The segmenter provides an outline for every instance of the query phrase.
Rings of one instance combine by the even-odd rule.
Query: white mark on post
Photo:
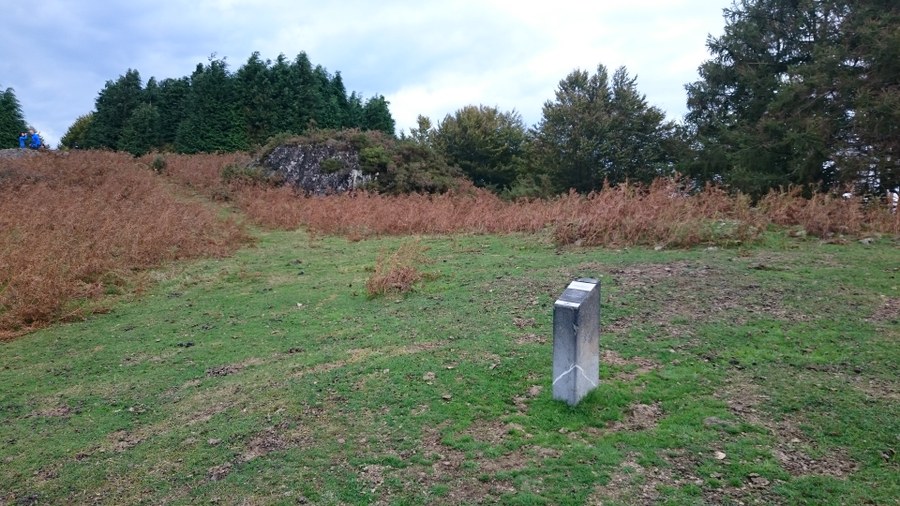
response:
[[[559,375],[558,377],[554,379],[553,384],[554,385],[561,379],[570,373],[574,370],[577,369],[583,378],[589,382],[593,387],[597,387],[597,384],[589,378],[581,367],[577,364],[573,364],[569,369]]]

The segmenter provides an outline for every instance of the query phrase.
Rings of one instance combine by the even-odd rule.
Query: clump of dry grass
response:
[[[369,296],[375,296],[390,293],[405,293],[411,290],[415,284],[429,277],[418,269],[420,265],[430,262],[425,254],[427,250],[418,239],[408,242],[389,255],[383,253],[379,255],[373,273],[366,282],[366,289]]]
[[[12,336],[53,321],[82,317],[86,309],[84,301],[117,289],[128,282],[135,270],[148,268],[169,260],[226,255],[250,239],[243,229],[232,221],[219,219],[216,210],[199,202],[176,198],[163,181],[128,155],[104,152],[72,152],[4,161],[0,177],[0,336]]]

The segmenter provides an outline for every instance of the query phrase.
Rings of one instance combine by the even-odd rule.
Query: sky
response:
[[[98,94],[107,81],[115,80],[129,69],[137,69],[143,80],[189,76],[198,63],[207,63],[212,55],[225,59],[234,72],[257,50],[265,61],[283,54],[291,60],[301,52],[333,74],[339,71],[348,93],[355,91],[364,97],[385,96],[399,133],[415,127],[418,115],[428,116],[434,123],[468,105],[482,105],[519,113],[528,127],[540,123],[543,104],[554,99],[559,82],[576,69],[594,73],[600,63],[612,71],[624,65],[650,104],[664,110],[670,119],[680,120],[686,111],[684,84],[698,80],[697,67],[710,57],[705,45],[708,35],[719,36],[724,31],[723,8],[731,6],[731,0],[610,0],[541,2],[525,0],[331,0],[193,0],[189,2],[164,0],[95,1],[91,0],[46,0],[39,2],[15,2],[5,6],[0,24],[0,89],[13,88],[28,122],[54,147],[77,117],[92,111]]]

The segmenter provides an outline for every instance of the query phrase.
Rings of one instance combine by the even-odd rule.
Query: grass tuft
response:
[[[383,253],[379,255],[373,273],[366,282],[366,288],[368,295],[372,297],[389,293],[406,293],[413,289],[415,284],[425,279],[428,275],[420,271],[418,266],[430,262],[425,254],[427,250],[418,239],[405,243],[389,255]]]

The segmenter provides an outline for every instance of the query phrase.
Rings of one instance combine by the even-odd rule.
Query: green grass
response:
[[[46,329],[0,345],[0,504],[371,504],[456,504],[482,501],[509,504],[700,504],[775,503],[798,504],[895,504],[900,492],[898,381],[898,251],[896,242],[836,245],[772,236],[766,244],[754,248],[682,251],[558,249],[536,236],[422,237],[430,262],[419,269],[433,275],[410,294],[369,298],[364,288],[380,252],[393,251],[410,238],[390,238],[356,242],[284,232],[264,232],[256,246],[227,259],[177,265],[155,272],[153,289],[85,322]],[[552,303],[572,277],[594,276],[602,280],[601,385],[575,408],[551,400]]]

